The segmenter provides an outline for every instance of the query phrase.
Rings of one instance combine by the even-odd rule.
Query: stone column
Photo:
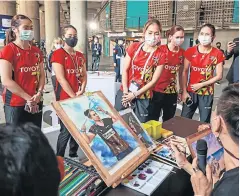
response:
[[[86,66],[87,64],[87,46],[88,42],[87,31],[87,1],[70,1],[70,24],[74,26],[77,30],[78,34],[78,43],[75,49],[78,50],[84,54],[86,59]]]
[[[45,10],[43,4],[39,9],[40,24],[40,39],[44,39],[45,41]]]
[[[27,16],[31,19],[33,23],[34,33],[34,39],[39,42],[40,40],[40,29],[39,12],[39,5],[38,1],[19,0],[18,0],[17,2],[18,4],[17,14],[22,14]]]
[[[1,15],[5,15],[14,16],[16,13],[16,1],[1,1],[0,12]]]
[[[59,1],[46,1],[44,2],[45,8],[45,25],[46,45],[46,49],[48,53],[50,52],[52,43],[54,38],[60,36],[60,8]]]

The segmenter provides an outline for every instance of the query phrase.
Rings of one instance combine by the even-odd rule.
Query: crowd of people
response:
[[[238,77],[235,72],[239,65],[238,57],[239,53],[238,38],[228,43],[226,53],[220,50],[221,45],[217,43],[218,48],[213,47],[213,42],[216,37],[215,27],[210,24],[205,24],[200,28],[198,38],[199,44],[189,48],[185,52],[181,47],[184,41],[184,28],[178,25],[173,26],[167,33],[168,43],[161,46],[161,38],[162,28],[160,22],[156,19],[151,19],[146,22],[143,31],[143,42],[132,43],[126,50],[122,48],[123,40],[119,39],[116,49],[115,70],[118,74],[116,80],[121,81],[122,85],[116,96],[115,107],[118,111],[131,107],[141,123],[150,120],[158,120],[162,112],[163,122],[175,117],[177,103],[183,101],[182,117],[192,118],[198,107],[200,115],[200,121],[204,123],[210,123],[213,132],[224,149],[225,172],[214,185],[212,179],[210,168],[208,166],[206,177],[197,167],[196,159],[192,165],[186,160],[180,145],[172,143],[172,147],[177,155],[177,159],[179,166],[191,174],[191,181],[195,195],[214,195],[218,196],[225,195],[237,195],[239,187],[238,175],[239,159],[239,92]],[[0,187],[2,195],[58,195],[57,191],[60,180],[60,174],[58,167],[61,163],[60,159],[55,156],[46,138],[41,132],[43,97],[45,78],[42,53],[38,47],[32,45],[33,35],[33,23],[27,16],[17,15],[12,18],[11,27],[7,33],[6,46],[0,51],[1,78],[4,89],[3,96],[4,110],[7,127],[0,130],[0,156],[3,164],[0,169],[2,178]],[[54,39],[49,59],[48,69],[52,74],[52,82],[55,94],[55,100],[59,101],[79,96],[84,94],[87,82],[87,74],[84,54],[73,49],[78,43],[77,29],[71,25],[67,25],[63,29],[61,38]],[[65,157],[65,152],[68,140],[70,144],[69,156],[73,158],[77,157],[78,145],[60,119],[60,133],[58,137],[56,155],[61,157]],[[214,89],[214,84],[223,78],[223,62],[231,57],[235,56],[228,74],[228,80],[230,84],[223,92],[218,101],[216,111],[212,112]],[[92,49],[93,61],[92,70],[98,70],[102,48],[98,38],[94,38]],[[120,71],[120,62],[124,58],[124,65]],[[24,124],[28,122],[35,124],[33,125]]]

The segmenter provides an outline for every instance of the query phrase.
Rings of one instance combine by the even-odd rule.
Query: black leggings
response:
[[[67,144],[70,138],[69,148],[70,147],[69,151],[69,155],[70,157],[77,156],[78,146],[77,142],[76,142],[60,119],[59,118],[60,122],[60,128],[61,126],[59,137],[58,135],[57,146],[57,151],[56,155],[64,157]]]
[[[153,97],[150,102],[150,110],[149,117],[151,120],[155,120],[158,121],[161,115],[161,111],[163,111],[163,118],[162,116],[163,122],[168,120],[174,117],[175,115],[177,104],[177,94],[169,94],[158,92],[153,91]]]

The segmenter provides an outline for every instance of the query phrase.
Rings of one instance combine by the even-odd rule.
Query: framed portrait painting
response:
[[[202,139],[206,141],[208,149],[207,154],[207,162],[210,166],[212,171],[213,176],[218,177],[219,177],[220,172],[225,168],[223,155],[224,151],[223,147],[220,145],[212,131],[209,129],[208,129],[196,133],[187,137],[186,139],[193,158],[195,158],[197,154],[196,146],[199,139]]]
[[[123,110],[119,112],[119,113],[123,119],[128,125],[131,129],[145,145],[148,149],[150,151],[152,151],[155,147],[156,149],[156,145],[153,140],[149,135],[145,129],[144,131],[143,125],[142,127],[141,123],[136,116],[131,108],[129,108],[124,110]]]
[[[108,186],[119,184],[123,178],[134,170],[140,164],[144,161],[149,154],[146,147],[131,129],[124,121],[119,114],[101,92],[96,92],[69,99],[63,101],[55,102],[52,104],[57,114],[86,155],[102,178]]]

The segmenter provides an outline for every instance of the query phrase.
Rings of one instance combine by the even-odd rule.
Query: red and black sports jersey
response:
[[[140,46],[141,48],[142,42],[138,42],[140,43],[134,43],[129,46],[127,50],[128,55],[131,59],[131,64],[130,68],[128,72],[128,87],[129,87],[132,81],[140,81],[144,70],[144,66],[150,54],[149,52],[146,52],[141,49],[134,59],[135,54],[138,50]],[[150,60],[146,68],[146,72],[145,72],[142,85],[139,87],[141,88],[145,85],[151,81],[154,73],[154,71],[157,66],[164,65],[166,64],[166,52],[161,49],[162,48],[157,48]],[[145,94],[139,97],[143,99],[152,97],[152,91],[148,90]],[[120,90],[123,90],[122,86]]]
[[[54,52],[51,58],[51,62],[54,63],[58,63],[62,65],[64,69],[64,73],[65,77],[73,91],[75,93],[79,90],[80,82],[79,84],[77,74],[80,74],[80,76],[82,72],[82,68],[85,62],[85,59],[82,53],[77,51],[76,52],[76,53],[73,57],[62,48],[61,48],[55,51],[54,51]],[[56,100],[63,100],[71,97],[62,89],[62,88],[59,82],[56,79],[56,87],[55,92],[56,96]]]
[[[1,50],[0,55],[0,59],[4,59],[12,64],[12,77],[15,82],[28,94],[32,96],[36,93],[38,84],[38,80],[40,72],[39,65],[43,60],[42,54],[39,48],[32,46],[28,49],[26,50],[22,49],[13,43],[10,43],[7,45]],[[4,88],[3,97],[4,104],[11,106],[24,106],[26,102],[24,99],[14,94],[10,91],[8,89]]]
[[[224,61],[225,60],[225,56],[224,55],[221,51],[216,48],[212,47],[211,51],[210,52],[206,54],[200,53],[198,49],[198,45],[197,45],[186,50],[184,55],[186,59],[190,62],[190,75],[189,82],[187,90],[194,93],[201,95],[212,95],[214,92],[214,84],[209,85],[204,87],[200,89],[196,92],[191,89],[191,85],[194,84],[199,83],[210,80],[210,79],[214,77],[214,71],[216,67],[216,65]]]
[[[178,52],[174,52],[170,51],[167,45],[162,45],[159,47],[163,49],[161,50],[167,51],[167,64],[165,65],[160,77],[156,85],[155,86],[154,91],[168,94],[177,93],[177,75],[179,71],[180,66],[183,66],[184,54],[184,50],[181,48],[179,48]]]

